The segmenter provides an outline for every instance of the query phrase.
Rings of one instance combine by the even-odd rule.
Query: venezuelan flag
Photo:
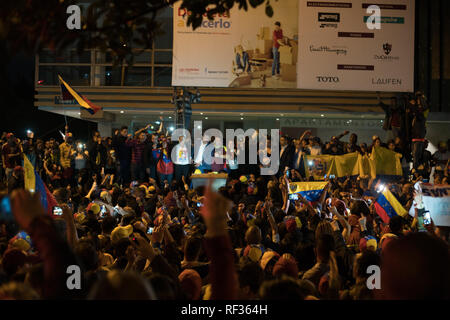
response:
[[[390,219],[395,216],[400,216],[405,217],[408,213],[389,190],[385,188],[379,196],[374,204],[377,213],[383,221],[385,223],[389,223]]]
[[[318,201],[321,196],[323,191],[328,183],[329,182],[318,181],[320,182],[314,181],[316,182],[293,182],[289,183],[289,194],[292,194],[299,193],[307,200],[311,202]]]
[[[28,158],[24,154],[24,178],[25,188],[31,192],[36,193],[36,192],[40,194],[41,203],[44,208],[48,214],[52,214],[53,207],[57,206],[57,201],[50,192],[45,184],[39,175],[35,170]]]
[[[93,103],[86,97],[80,94],[71,87],[63,80],[61,76],[58,75],[61,85],[62,98],[66,100],[72,99],[77,101],[79,105],[89,112],[89,113],[93,115],[94,114],[98,111],[102,109],[102,108],[98,106]]]

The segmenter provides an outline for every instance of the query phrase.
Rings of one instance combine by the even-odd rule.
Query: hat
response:
[[[28,251],[31,247],[29,243],[25,240],[20,238],[17,238],[10,242],[10,244],[15,248],[17,248],[23,251]]]
[[[256,246],[250,246],[248,250],[244,250],[247,251],[243,254],[252,260],[253,262],[257,262],[261,259],[262,255],[262,249]]]
[[[15,172],[23,172],[23,167],[21,166],[15,166],[14,171]]]
[[[181,287],[184,293],[188,295],[189,300],[198,300],[200,297],[202,289],[202,280],[198,272],[192,269],[186,269],[178,275],[178,279]]]
[[[132,225],[128,225],[124,227],[122,226],[120,226],[116,227],[111,233],[111,240],[114,244],[115,243],[122,239],[130,237],[130,236],[133,232],[133,228]]]
[[[276,259],[278,260],[280,256],[277,252],[271,250],[267,250],[263,255],[260,261],[260,266],[264,271],[269,262]]]
[[[359,248],[361,253],[367,249],[368,250],[376,251],[377,249],[377,239],[372,236],[369,235],[365,237],[360,239]]]
[[[298,277],[298,268],[296,262],[292,259],[288,259],[284,257],[281,257],[274,266],[273,273],[274,276],[278,277],[284,274],[294,278],[295,279],[299,278]]]
[[[285,222],[286,226],[286,230],[289,232],[293,232],[295,231],[297,227],[297,223],[296,223],[295,219],[289,219]]]
[[[93,203],[93,202],[88,205],[86,210],[88,211],[92,211],[96,216],[100,211],[100,207],[97,203]]]
[[[194,175],[201,174],[202,174],[201,170],[200,169],[196,169],[194,172]]]
[[[240,182],[245,183],[248,181],[247,177],[243,175],[241,177],[240,175],[240,179],[239,177]]]

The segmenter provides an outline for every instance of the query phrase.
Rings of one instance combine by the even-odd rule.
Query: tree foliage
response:
[[[226,13],[235,6],[243,10],[248,10],[249,6],[254,8],[265,3],[267,16],[273,16],[273,10],[270,4],[270,0],[94,0],[86,1],[88,6],[82,7],[81,22],[81,30],[69,30],[65,24],[69,15],[66,11],[70,5],[79,5],[84,1],[66,0],[2,0],[0,4],[0,41],[5,41],[12,52],[24,51],[30,54],[38,53],[45,48],[53,49],[57,54],[70,47],[75,47],[80,52],[85,49],[97,48],[103,51],[111,50],[114,63],[119,64],[125,61],[132,65],[134,55],[143,49],[148,49],[152,47],[153,39],[164,32],[160,22],[158,22],[158,15],[161,11],[176,2],[181,1],[181,7],[187,10],[190,14],[187,19],[187,24],[195,29],[199,27],[204,19],[213,19],[213,15]]]

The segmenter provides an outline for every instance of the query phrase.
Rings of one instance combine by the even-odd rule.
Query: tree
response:
[[[125,61],[132,65],[134,55],[141,50],[151,48],[152,43],[155,36],[164,32],[157,20],[159,12],[178,1],[182,2],[181,7],[190,13],[187,20],[188,24],[195,29],[201,25],[203,19],[213,19],[213,15],[226,13],[236,5],[239,9],[248,10],[249,6],[254,8],[265,3],[267,16],[273,16],[273,10],[270,4],[270,0],[90,0],[88,5],[82,7],[81,14],[81,30],[70,30],[66,24],[68,17],[67,8],[72,5],[80,5],[81,1],[69,0],[48,0],[42,1],[24,0],[0,1],[0,40],[8,42],[11,52],[25,51],[30,54],[38,53],[45,48],[50,48],[58,54],[70,46],[75,46],[79,52],[85,49],[96,48],[103,51],[112,50],[113,61],[117,65]]]

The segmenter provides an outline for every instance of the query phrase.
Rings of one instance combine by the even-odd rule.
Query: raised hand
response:
[[[232,205],[231,201],[230,201],[219,194],[211,190],[211,182],[207,186],[205,194],[204,205],[201,209],[200,212],[203,217],[207,228],[206,237],[212,237],[221,236],[227,234],[227,212],[231,210]]]
[[[14,190],[11,195],[11,204],[14,217],[17,222],[25,231],[29,230],[32,221],[40,216],[45,216],[46,214],[42,206],[40,201],[40,197],[38,193],[32,194],[28,191],[22,189],[20,190]]]

